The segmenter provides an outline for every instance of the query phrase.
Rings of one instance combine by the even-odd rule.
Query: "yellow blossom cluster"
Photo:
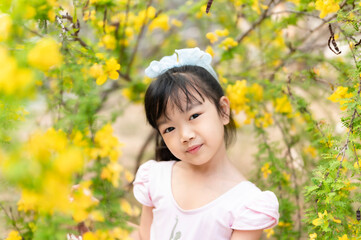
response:
[[[287,96],[288,95],[283,95],[282,97],[278,98],[275,99],[274,103],[275,111],[279,113],[286,114],[289,116],[292,116],[290,115],[292,112],[292,106]]]
[[[102,169],[101,174],[101,178],[109,181],[110,182],[111,182],[114,187],[119,187],[119,185],[120,173],[125,169],[119,163],[114,161],[115,162],[110,162]]]
[[[265,179],[269,178],[267,177],[273,172],[269,169],[270,167],[270,163],[268,162],[266,163],[262,166],[261,171],[263,174],[263,178]]]
[[[51,128],[44,133],[40,131],[33,133],[25,144],[17,151],[5,154],[0,163],[0,169],[5,177],[11,181],[16,181],[21,190],[21,198],[18,203],[18,207],[19,211],[37,211],[43,213],[52,213],[56,211],[68,214],[72,214],[72,209],[70,205],[69,196],[71,191],[70,187],[72,182],[72,178],[75,173],[80,173],[83,169],[86,157],[84,149],[80,148],[67,138],[66,134],[62,131]]]
[[[148,24],[149,22],[149,30],[153,30],[157,28],[161,29],[164,31],[168,31],[170,27],[169,22],[169,16],[163,13],[156,15],[157,10],[152,6],[151,6],[146,9],[139,11],[138,14],[137,14],[133,12],[127,12],[129,13],[122,12],[112,17],[111,20],[113,22],[118,22],[127,23],[127,26],[132,26],[132,32],[138,33],[143,26],[144,24]],[[172,21],[172,24],[180,26],[179,21]],[[131,30],[126,30],[129,31]]]
[[[303,148],[303,152],[313,158],[317,157],[317,151],[314,147],[310,146],[306,146],[308,147]]]
[[[224,50],[228,50],[238,45],[238,42],[236,41],[231,37],[227,37],[229,34],[229,33],[228,29],[224,29],[222,30],[218,29],[213,32],[209,32],[206,34],[206,38],[210,41],[211,45],[219,40],[219,37],[226,37],[228,38],[223,39],[221,43],[220,42],[219,47],[223,48]]]
[[[96,63],[92,65],[89,71],[89,73],[92,77],[96,78],[96,84],[101,85],[103,85],[107,80],[109,78],[113,80],[117,80],[119,76],[118,70],[120,70],[120,64],[114,59],[116,58],[111,58],[105,62],[105,65]]]
[[[128,12],[120,12],[112,16],[109,22],[104,22],[103,20],[97,21],[96,14],[96,10],[89,10],[85,11],[83,18],[86,22],[90,20],[102,30],[100,31],[105,31],[106,35],[103,35],[98,45],[101,47],[104,47],[109,50],[114,50],[118,44],[125,46],[129,46],[136,33],[139,33],[144,26],[148,26],[148,30],[152,31],[156,29],[160,29],[163,31],[168,31],[170,28],[170,20],[168,15],[164,13],[158,14],[154,7],[151,6],[146,9],[142,10],[137,13],[132,11]],[[117,40],[115,36],[115,31],[118,29],[114,26],[119,23],[125,28],[118,30],[121,36],[125,36]],[[174,18],[171,22],[172,25],[179,27],[183,24]]]
[[[131,206],[131,205],[127,200],[123,199],[121,199],[120,203],[120,207],[123,212],[130,216],[139,216],[140,214],[140,209],[136,206]]]
[[[271,229],[265,229],[264,232],[266,233],[266,237],[269,238],[274,235],[275,232],[274,232],[273,228],[269,228]]]
[[[309,240],[315,240],[317,237],[317,233],[313,233],[309,235]]]
[[[259,14],[260,16],[261,12],[261,9],[265,9],[264,10],[268,9],[268,6],[261,3],[260,2],[259,0],[254,0],[252,6],[251,5],[252,10],[253,10]]]
[[[94,137],[94,145],[92,148],[88,148],[88,153],[91,159],[95,159],[100,158],[104,158],[108,157],[110,160],[105,167],[102,168],[101,173],[101,178],[106,180],[110,182],[115,187],[119,187],[120,176],[123,176],[127,182],[133,181],[134,177],[131,173],[122,166],[118,161],[118,158],[122,155],[120,148],[122,145],[119,141],[113,134],[113,130],[112,125],[108,123],[102,127],[99,131],[97,131]]]
[[[103,213],[93,208],[100,202],[95,198],[94,198],[90,189],[91,181],[85,181],[77,185],[75,189],[71,192],[70,199],[70,208],[72,212],[73,219],[77,222],[82,222],[86,220],[96,221],[103,222],[104,218]]]
[[[97,131],[94,137],[94,141],[95,145],[94,147],[89,149],[89,153],[91,158],[93,159],[109,157],[110,160],[114,162],[117,161],[121,154],[120,148],[122,145],[119,141],[113,134],[113,129],[110,123],[109,123],[105,125],[98,131]]]
[[[344,105],[349,102],[350,102],[349,98],[353,97],[353,95],[352,93],[348,93],[348,87],[339,86],[334,93],[330,96],[327,98],[333,102],[339,102],[341,110],[344,110],[348,107]]]
[[[84,234],[82,239],[85,240],[130,240],[133,238],[130,238],[129,233],[128,231],[119,227],[116,227],[116,228],[109,230],[97,230],[94,232],[88,232]]]
[[[14,230],[12,230],[8,235],[8,237],[4,240],[21,240],[22,238],[19,234],[19,232]]]
[[[30,65],[43,71],[47,71],[54,67],[59,67],[62,62],[63,57],[62,56],[59,45],[54,39],[50,38],[42,38],[42,39],[38,41],[34,47],[29,51],[28,56],[28,61]]]
[[[1,31],[0,38],[0,42],[4,41],[8,39],[11,33],[12,25],[12,21],[11,17],[7,14],[4,14],[0,13],[0,33]]]
[[[250,86],[247,86],[247,80],[243,80],[239,81],[236,81],[235,84],[227,86],[226,93],[230,100],[231,104],[231,109],[235,111],[236,115],[242,111],[244,111],[247,117],[243,124],[250,124],[253,118],[256,126],[262,128],[266,128],[273,124],[272,114],[263,110],[261,112],[257,109],[252,109],[251,105],[254,103],[260,103],[263,99],[263,88],[260,84],[255,83]]]
[[[228,37],[222,41],[219,46],[223,48],[224,50],[228,50],[232,48],[237,46],[238,44],[238,42],[233,39],[234,38]]]
[[[247,108],[247,104],[250,100],[246,97],[247,89],[247,84],[246,80],[240,80],[242,81],[238,81],[233,85],[229,85],[227,86],[226,93],[230,100],[231,105],[231,109],[235,110],[236,115]]]
[[[336,223],[340,224],[341,222],[341,220],[335,218],[325,210],[324,213],[320,213],[320,211],[318,214],[318,218],[314,219],[312,222],[313,225],[318,226],[325,224],[325,223],[328,224],[328,221],[331,220]]]
[[[323,18],[327,16],[328,14],[337,12],[340,8],[340,7],[337,1],[333,0],[317,0],[315,4],[315,8],[320,11],[320,18]]]
[[[34,79],[33,73],[29,69],[21,68],[19,67],[17,62],[15,58],[11,56],[8,50],[0,45],[0,94],[11,95],[24,96],[33,95]]]

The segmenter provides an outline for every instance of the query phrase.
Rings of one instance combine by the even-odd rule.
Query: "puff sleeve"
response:
[[[232,229],[241,230],[253,230],[266,229],[274,227],[278,223],[279,215],[279,204],[277,198],[273,192],[267,191],[263,191],[265,192],[260,192],[246,201],[245,204],[234,210],[234,221],[231,227]]]
[[[149,160],[140,166],[136,174],[135,181],[134,179],[133,186],[134,186],[133,191],[135,198],[142,204],[146,206],[153,207],[152,199],[150,191],[151,174],[154,167],[157,162],[153,160]]]

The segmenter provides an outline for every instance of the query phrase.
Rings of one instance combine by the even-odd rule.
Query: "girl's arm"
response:
[[[139,235],[141,240],[149,240],[150,238],[150,230],[153,219],[153,211],[152,213],[153,207],[143,206],[145,205],[143,205],[141,217],[140,222],[139,231]]]
[[[231,237],[231,240],[259,240],[262,234],[263,230],[252,230],[248,231],[238,230],[234,230]]]

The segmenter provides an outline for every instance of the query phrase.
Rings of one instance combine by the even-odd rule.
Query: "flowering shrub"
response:
[[[228,97],[241,129],[250,129],[255,139],[257,152],[254,156],[256,169],[251,176],[260,188],[273,190],[279,198],[281,218],[277,227],[265,231],[264,237],[278,239],[359,239],[361,228],[355,212],[361,207],[360,182],[360,121],[360,19],[361,1],[319,0],[315,1],[303,0],[223,0],[213,1],[208,14],[206,1],[191,1],[179,2],[168,1],[92,0],[88,1],[48,0],[9,0],[0,3],[0,177],[20,194],[16,202],[0,201],[1,208],[8,221],[5,239],[64,239],[69,232],[79,236],[83,228],[91,230],[83,235],[83,239],[127,239],[133,230],[126,221],[139,221],[140,207],[131,203],[128,186],[134,177],[119,161],[122,157],[122,146],[113,130],[112,124],[130,102],[135,104],[141,102],[150,79],[144,78],[143,71],[151,60],[172,53],[174,49],[199,46],[213,56],[213,64]],[[50,119],[47,126],[35,122],[36,112],[32,106],[39,101],[46,102],[46,111]],[[122,96],[122,109],[113,108],[109,115],[100,112],[105,109],[109,98],[115,95]],[[23,123],[36,126],[21,136]]]

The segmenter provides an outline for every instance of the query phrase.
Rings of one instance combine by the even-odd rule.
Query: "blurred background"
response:
[[[0,239],[64,239],[67,233],[82,234],[85,229],[91,231],[83,235],[83,239],[131,239],[132,224],[139,224],[140,206],[134,199],[131,186],[136,171],[140,164],[154,157],[154,132],[146,122],[142,104],[144,93],[152,79],[145,77],[144,70],[152,61],[174,53],[175,49],[198,47],[212,55],[212,64],[228,97],[237,123],[237,139],[228,149],[231,160],[244,175],[262,189],[275,192],[280,202],[280,223],[275,228],[265,231],[261,239],[360,239],[360,229],[358,222],[357,211],[361,205],[360,184],[360,95],[360,16],[361,3],[357,1],[317,0],[218,0],[214,1],[112,0],[8,0],[0,2]]]

